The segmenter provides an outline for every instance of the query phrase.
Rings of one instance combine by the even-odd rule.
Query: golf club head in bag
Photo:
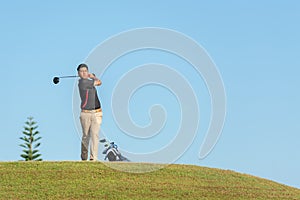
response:
[[[100,143],[104,143],[107,142],[106,139],[102,139],[101,138]]]

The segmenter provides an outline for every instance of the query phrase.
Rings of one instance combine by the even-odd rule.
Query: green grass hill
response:
[[[90,199],[183,199],[281,199],[300,199],[300,190],[268,180],[227,170],[223,170],[189,165],[162,165],[142,163],[108,163],[104,164],[101,162],[0,162],[0,199]],[[117,168],[127,171],[152,171],[147,173],[129,173],[114,169]],[[161,169],[153,170],[160,167]]]

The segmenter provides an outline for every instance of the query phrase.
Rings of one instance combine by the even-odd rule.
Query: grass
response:
[[[170,165],[163,167],[155,164],[127,163],[110,163],[104,164],[100,162],[0,162],[0,199],[144,199],[237,199],[300,199],[300,190],[280,184],[264,179],[227,170],[214,169],[203,167],[188,165]],[[157,168],[161,169],[146,173],[129,173],[120,171],[112,168],[124,169],[124,171],[133,170],[149,170]]]

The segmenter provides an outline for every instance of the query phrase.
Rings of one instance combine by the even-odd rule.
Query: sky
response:
[[[300,81],[298,77],[300,72],[300,26],[300,3],[296,1],[218,1],[132,1],[53,1],[52,2],[30,1],[5,1],[0,6],[1,44],[0,52],[2,75],[1,103],[2,107],[1,122],[0,161],[19,161],[22,150],[20,146],[23,127],[27,117],[32,116],[39,125],[38,129],[42,137],[40,149],[43,160],[80,160],[80,131],[79,120],[75,113],[79,113],[77,87],[77,79],[62,79],[58,86],[52,83],[53,76],[76,75],[76,68],[78,64],[89,61],[89,55],[105,41],[124,32],[149,27],[154,27],[174,31],[190,38],[202,47],[215,65],[224,85],[226,97],[226,116],[224,126],[220,137],[212,151],[203,159],[199,159],[199,151],[210,123],[212,112],[211,96],[204,77],[200,76],[190,63],[175,54],[157,49],[144,49],[127,53],[114,60],[104,73],[99,73],[99,66],[90,67],[103,82],[102,86],[97,89],[103,108],[103,120],[100,135],[116,142],[122,150],[137,153],[146,153],[162,149],[174,139],[182,119],[180,101],[170,88],[159,84],[148,84],[135,91],[126,91],[132,94],[126,108],[114,111],[114,96],[117,89],[116,85],[132,70],[149,63],[167,66],[179,73],[193,90],[198,103],[199,115],[199,124],[195,137],[174,163],[196,165],[235,171],[265,178],[294,187],[300,188],[300,162],[298,153],[300,146],[300,96],[299,91]],[[119,127],[113,112],[129,111],[132,122],[142,128],[152,123],[149,113],[153,105],[162,105],[166,119],[162,129],[149,138],[132,137]],[[103,149],[100,144],[99,159],[104,159],[101,153]],[[143,74],[142,79],[150,79],[151,75]],[[126,90],[127,85],[123,84],[121,89]],[[117,100],[122,103],[124,99]]]

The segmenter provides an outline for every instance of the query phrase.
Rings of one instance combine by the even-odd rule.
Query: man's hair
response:
[[[83,68],[87,68],[88,71],[88,66],[86,64],[82,63],[83,64],[78,65],[77,69],[78,73],[80,69]]]

